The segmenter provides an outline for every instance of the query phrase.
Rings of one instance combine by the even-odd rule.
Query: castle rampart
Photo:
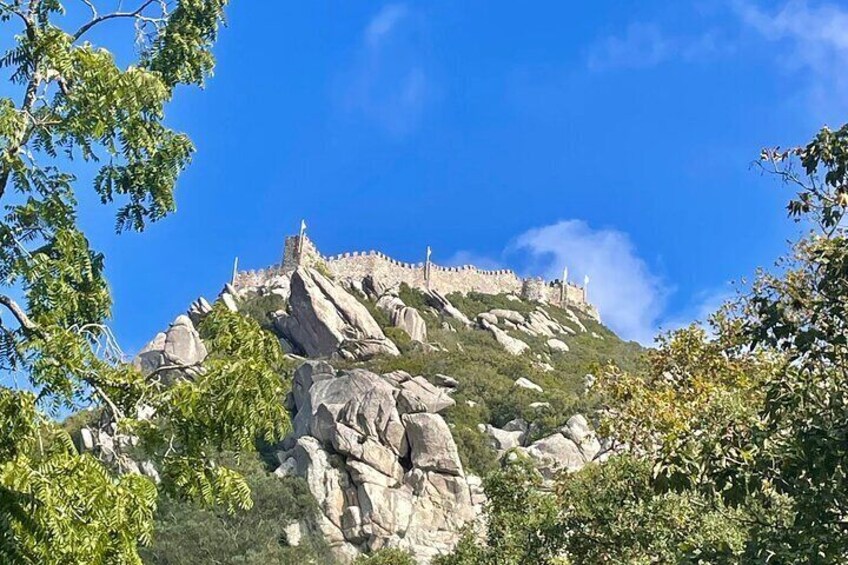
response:
[[[239,272],[232,282],[237,289],[261,286],[275,277],[293,272],[298,266],[309,266],[329,273],[338,281],[360,281],[368,275],[388,286],[404,283],[414,288],[435,290],[443,294],[477,292],[488,294],[514,294],[530,300],[577,308],[598,319],[598,312],[587,300],[585,288],[558,280],[547,282],[539,278],[523,279],[510,269],[485,270],[469,265],[451,267],[439,266],[429,261],[422,263],[407,263],[396,260],[378,251],[351,252],[330,256],[323,256],[308,236],[304,235],[286,237],[282,264],[264,270]]]

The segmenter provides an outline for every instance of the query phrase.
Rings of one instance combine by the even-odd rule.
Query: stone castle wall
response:
[[[388,286],[404,283],[414,288],[435,290],[443,294],[477,292],[488,294],[514,294],[529,299],[563,306],[567,305],[579,308],[597,318],[597,311],[586,300],[584,289],[572,283],[566,284],[564,289],[561,281],[546,282],[541,279],[523,279],[511,270],[484,270],[470,265],[455,267],[445,267],[430,263],[429,267],[423,263],[407,263],[396,260],[378,251],[356,252],[324,257],[308,237],[290,236],[285,239],[283,260],[281,265],[262,270],[241,272],[235,278],[234,285],[237,289],[261,286],[274,277],[291,272],[299,265],[312,267],[329,273],[338,281],[350,280],[359,281],[369,275]]]

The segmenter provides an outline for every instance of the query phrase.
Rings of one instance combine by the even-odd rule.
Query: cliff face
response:
[[[286,306],[270,316],[286,350],[310,360],[320,356],[324,361],[304,360],[295,373],[289,407],[294,416],[295,430],[278,451],[278,475],[305,478],[321,509],[317,521],[297,525],[302,531],[318,531],[342,562],[387,546],[406,549],[422,564],[452,549],[465,528],[478,526],[485,496],[480,477],[503,457],[525,456],[532,460],[546,480],[605,457],[606,450],[586,416],[575,413],[574,405],[586,404],[592,379],[588,372],[592,364],[636,354],[638,346],[623,343],[584,311],[526,300],[514,294],[489,295],[478,293],[445,295],[433,290],[420,290],[370,271],[349,273],[341,280],[302,265],[289,274],[280,273],[270,282],[236,289],[235,302],[246,306],[272,293],[286,298]]]
[[[280,466],[275,472],[281,476],[293,475],[305,479],[321,510],[314,525],[341,561],[351,560],[361,553],[392,546],[407,550],[422,562],[448,551],[455,545],[464,526],[471,524],[480,513],[483,498],[479,479],[465,473],[450,429],[438,412],[454,404],[447,390],[433,386],[425,379],[400,371],[380,375],[361,369],[337,371],[328,363],[306,361],[295,373],[291,407],[295,414],[295,429],[278,454]]]
[[[228,285],[218,299],[227,307],[253,317],[276,336],[296,367],[287,404],[293,420],[293,433],[265,453],[276,463],[267,469],[282,481],[299,480],[318,504],[316,513],[286,520],[286,537],[292,547],[314,538],[328,546],[333,559],[343,564],[387,546],[409,551],[420,564],[451,550],[465,531],[479,529],[485,496],[481,478],[504,457],[528,457],[546,480],[604,458],[609,448],[592,430],[592,369],[613,359],[623,365],[634,362],[640,347],[622,342],[582,308],[564,308],[512,294],[455,293],[448,295],[383,279],[373,273],[339,279],[327,271],[302,266],[236,287]],[[143,372],[160,374],[167,379],[181,378],[180,371],[201,370],[206,350],[195,329],[211,306],[201,298],[141,352],[135,362]],[[86,448],[102,454],[115,443],[106,430],[91,429]],[[144,472],[156,473],[147,463]]]

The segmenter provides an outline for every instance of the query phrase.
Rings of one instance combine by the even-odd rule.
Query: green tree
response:
[[[797,190],[788,207],[789,214],[810,230],[773,272],[760,272],[748,291],[709,319],[709,330],[697,325],[660,337],[645,366],[632,371],[610,366],[597,383],[604,419],[602,434],[616,441],[625,453],[557,480],[556,496],[537,492],[528,469],[505,469],[490,477],[489,533],[484,545],[467,536],[452,555],[440,562],[446,565],[495,562],[574,563],[845,563],[848,559],[848,374],[848,275],[848,126],[835,131],[824,128],[809,145],[787,151],[764,150],[761,165]]]
[[[258,457],[242,457],[240,462],[231,462],[247,478],[256,502],[250,510],[232,513],[220,508],[203,506],[193,502],[166,496],[161,499],[157,509],[153,543],[140,551],[144,562],[153,565],[263,564],[284,563],[322,564],[332,562],[328,548],[321,537],[305,536],[296,547],[290,545],[285,532],[287,524],[311,519],[318,510],[315,500],[303,479],[289,477],[281,478],[268,473]]]
[[[798,191],[788,206],[789,214],[810,230],[773,273],[760,272],[747,294],[713,319],[714,338],[695,328],[681,331],[662,342],[651,373],[633,376],[613,371],[604,382],[611,408],[609,429],[638,444],[653,463],[652,486],[660,492],[696,492],[727,507],[725,516],[746,529],[745,562],[798,563],[844,563],[848,558],[846,471],[848,464],[848,349],[848,239],[844,219],[848,205],[848,125],[834,132],[825,127],[809,145],[787,151],[768,149],[762,153],[762,166]]]
[[[512,462],[506,462],[502,468],[488,475],[483,485],[488,498],[486,510],[487,520],[486,536],[483,543],[478,543],[473,532],[467,532],[452,554],[435,560],[438,565],[517,565],[526,563],[545,564],[556,563],[564,542],[559,517],[559,507],[555,496],[541,490],[541,476],[525,458],[519,458]]]
[[[748,534],[739,519],[745,517],[740,511],[727,508],[719,501],[692,491],[664,492],[654,487],[650,460],[622,454],[602,464],[593,464],[575,475],[562,476],[556,491],[562,512],[558,526],[562,533],[562,554],[568,557],[568,563],[589,565],[599,563],[641,564],[658,563],[707,563],[714,564],[741,563]]]
[[[251,506],[248,486],[242,476],[210,455],[220,448],[249,449],[255,437],[278,438],[288,423],[280,402],[284,391],[278,345],[253,322],[220,310],[211,314],[202,328],[212,351],[208,366],[170,388],[162,385],[155,376],[145,377],[126,364],[107,325],[111,302],[104,274],[104,257],[93,249],[78,224],[77,185],[71,160],[95,169],[94,190],[104,205],[115,206],[117,231],[141,230],[175,210],[174,188],[194,149],[188,137],[164,125],[164,110],[179,85],[200,85],[213,69],[212,50],[227,0],[139,0],[135,6],[96,0],[76,0],[67,7],[79,18],[63,18],[66,6],[58,0],[0,0],[0,23],[14,39],[11,49],[0,58],[0,66],[8,72],[14,96],[0,99],[0,255],[0,368],[8,377],[0,390],[0,561],[6,563],[139,563],[137,545],[149,543],[158,489],[150,480],[137,476],[117,476],[89,454],[79,454],[68,437],[49,417],[52,410],[99,404],[121,426],[141,437],[143,447],[159,461],[167,491],[231,508]],[[108,47],[90,43],[94,28],[132,23],[137,55],[132,65],[120,66]],[[140,422],[135,417],[140,409],[153,410],[156,417]],[[62,29],[61,21],[86,21],[76,29]]]

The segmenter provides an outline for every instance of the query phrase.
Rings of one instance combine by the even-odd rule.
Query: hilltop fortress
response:
[[[279,275],[289,275],[300,266],[312,267],[330,274],[337,281],[350,284],[359,284],[367,275],[388,287],[402,283],[421,290],[432,290],[444,295],[456,292],[464,294],[471,292],[490,294],[513,294],[524,299],[547,303],[562,307],[576,308],[594,318],[599,319],[598,311],[588,300],[586,287],[562,280],[546,281],[540,278],[520,278],[512,269],[484,270],[471,265],[444,267],[431,262],[429,248],[426,261],[421,263],[409,263],[398,261],[378,251],[352,252],[331,256],[324,256],[302,230],[300,235],[288,236],[285,240],[282,264],[259,270],[235,272],[232,283],[236,290],[261,287]]]

